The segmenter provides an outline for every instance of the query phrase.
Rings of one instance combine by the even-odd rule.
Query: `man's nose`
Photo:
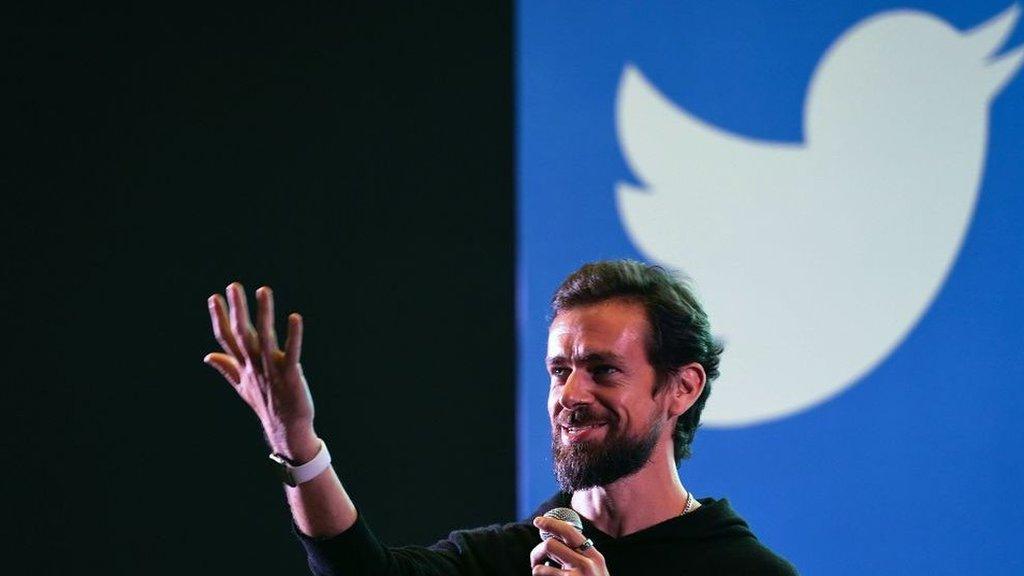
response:
[[[590,384],[584,371],[575,368],[568,376],[560,391],[559,404],[565,408],[572,408],[579,405],[588,403],[592,400],[592,396],[590,392]]]

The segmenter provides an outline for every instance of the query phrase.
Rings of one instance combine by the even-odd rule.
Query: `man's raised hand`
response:
[[[303,325],[301,315],[289,314],[285,350],[280,350],[274,327],[274,307],[272,290],[265,286],[256,290],[258,331],[251,323],[244,288],[237,281],[226,288],[227,301],[218,293],[207,299],[214,334],[223,351],[207,354],[203,361],[219,371],[257,415],[272,450],[295,462],[301,463],[313,459],[321,445],[313,429],[314,406],[300,363]]]

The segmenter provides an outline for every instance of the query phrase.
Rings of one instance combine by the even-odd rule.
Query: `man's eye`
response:
[[[614,373],[618,371],[616,367],[608,365],[599,365],[592,369],[593,374],[598,375],[608,375]]]
[[[557,378],[563,378],[567,377],[569,372],[568,368],[562,367],[551,367],[549,370],[551,376]]]

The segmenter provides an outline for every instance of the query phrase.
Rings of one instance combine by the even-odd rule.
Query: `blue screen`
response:
[[[698,496],[726,497],[765,543],[808,574],[1019,574],[1024,566],[1018,535],[1024,533],[1024,508],[1014,500],[1023,481],[1024,415],[1024,94],[1019,7],[1002,2],[545,2],[522,0],[517,7],[518,293],[519,363],[518,409],[519,511],[524,516],[557,489],[551,470],[545,355],[550,296],[563,278],[586,261],[626,257],[660,264],[692,280],[726,349],[690,459],[679,467],[684,484]]]

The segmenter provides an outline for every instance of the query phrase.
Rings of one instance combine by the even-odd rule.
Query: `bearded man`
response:
[[[257,414],[284,479],[298,538],[306,549],[313,574],[608,575],[638,574],[793,575],[796,569],[761,544],[726,500],[698,499],[685,489],[678,474],[678,463],[687,456],[717,369],[722,348],[712,339],[707,316],[689,288],[661,268],[631,261],[610,261],[587,264],[569,276],[554,294],[546,364],[550,375],[549,410],[555,471],[562,490],[539,508],[532,520],[455,532],[431,547],[384,548],[361,518],[331,465],[325,444],[314,434],[312,401],[300,365],[302,318],[290,315],[285,349],[280,351],[273,328],[273,299],[268,287],[257,289],[259,331],[250,324],[244,291],[236,282],[227,288],[227,303],[217,294],[209,299],[213,330],[224,351],[207,355],[206,362],[219,370]],[[572,508],[582,517],[581,528],[542,513],[554,507]],[[552,536],[542,540],[539,531]]]

